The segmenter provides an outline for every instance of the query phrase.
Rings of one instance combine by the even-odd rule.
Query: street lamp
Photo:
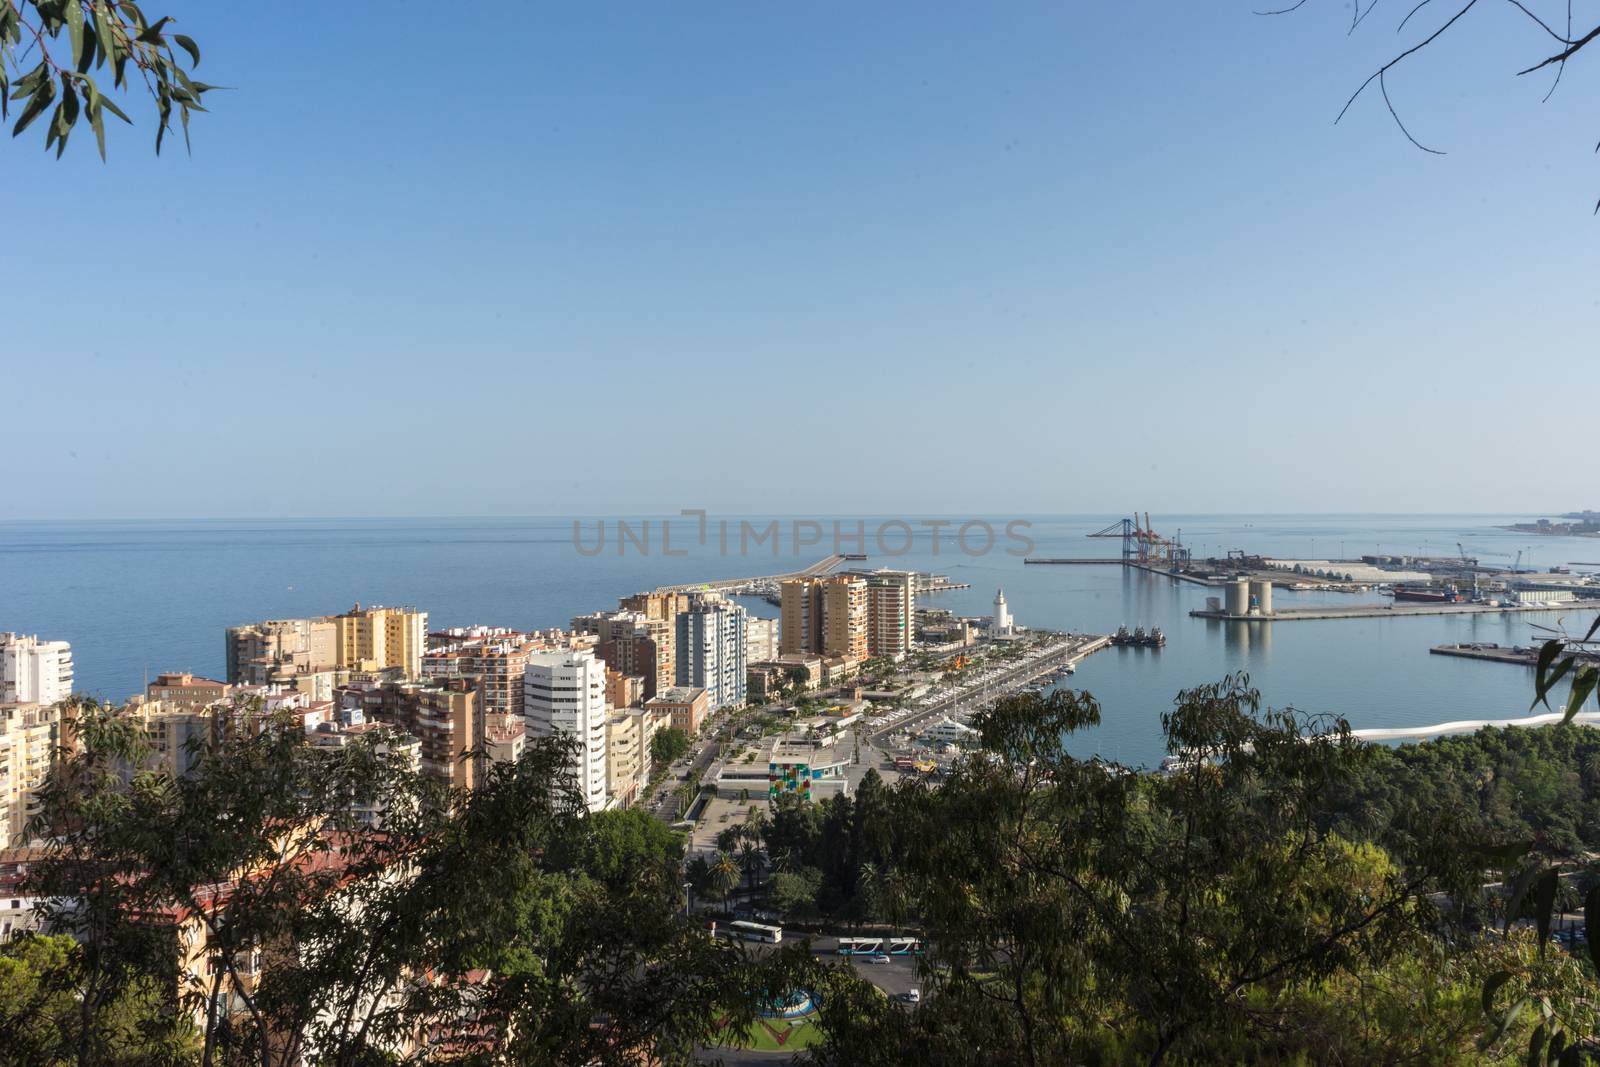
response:
[[[685,918],[688,920],[692,906],[692,882],[684,882],[683,887],[685,895]]]

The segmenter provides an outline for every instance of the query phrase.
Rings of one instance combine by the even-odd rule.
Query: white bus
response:
[[[727,936],[773,944],[780,942],[782,938],[781,927],[740,920],[731,922],[724,928]]]
[[[919,955],[923,953],[923,945],[919,939],[912,937],[891,937],[888,942],[887,953],[891,955]]]
[[[883,937],[841,937],[838,941],[837,953],[841,955],[872,955],[881,953],[883,949]]]

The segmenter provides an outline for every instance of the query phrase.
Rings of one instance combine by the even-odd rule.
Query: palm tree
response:
[[[727,909],[732,891],[739,885],[742,873],[738,864],[727,851],[718,851],[709,866],[707,877],[707,889],[714,894],[722,896],[725,910]]]
[[[737,859],[738,863],[744,874],[749,888],[753,891],[764,863],[764,857],[758,845],[751,841],[746,841],[739,850]]]

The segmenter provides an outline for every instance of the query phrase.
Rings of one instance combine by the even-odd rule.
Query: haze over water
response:
[[[614,607],[618,597],[655,586],[795,570],[828,553],[831,541],[790,554],[788,519],[779,557],[765,547],[746,557],[695,544],[692,519],[674,518],[673,546],[688,555],[617,553],[610,527],[605,551],[587,558],[574,548],[571,518],[0,522],[0,628],[71,641],[79,689],[103,699],[123,699],[140,690],[146,671],[186,670],[221,677],[224,627],[260,619],[332,613],[358,603],[412,604],[429,612],[431,629],[478,623],[526,628],[568,625],[575,614]],[[1108,649],[1089,658],[1070,681],[1102,701],[1105,723],[1073,747],[1133,764],[1153,765],[1162,755],[1158,718],[1178,690],[1246,670],[1269,704],[1344,715],[1356,727],[1420,725],[1449,719],[1510,717],[1527,712],[1532,673],[1524,668],[1431,656],[1431,645],[1469,640],[1526,645],[1542,638],[1532,624],[1588,623],[1585,611],[1229,624],[1188,618],[1216,590],[1111,566],[1026,566],[1003,548],[975,559],[958,550],[952,525],[935,549],[925,530],[904,555],[873,554],[863,565],[932,570],[974,587],[922,598],[965,615],[986,615],[1000,586],[1020,624],[1109,634],[1120,624],[1163,627],[1169,642],[1163,650]],[[1524,547],[1523,568],[1600,560],[1600,539],[1537,537],[1494,528],[1523,516],[1155,516],[1156,528],[1207,556],[1231,549],[1290,558],[1325,558],[1375,552],[1451,556],[1458,540],[1487,563],[1506,564]],[[1116,517],[1029,517],[1035,556],[1113,557],[1121,543],[1084,537]],[[1348,595],[1277,592],[1278,606],[1353,602]],[[592,546],[596,520],[584,520],[584,542]],[[761,615],[777,613],[762,601],[746,601]]]

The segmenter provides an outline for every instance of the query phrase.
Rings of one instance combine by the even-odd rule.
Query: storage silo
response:
[[[1218,614],[1222,613],[1223,601],[1221,597],[1213,596],[1206,597],[1206,610],[1211,613]]]
[[[1226,588],[1226,595],[1227,613],[1231,616],[1243,616],[1248,615],[1250,583],[1248,579],[1236,579]]]
[[[1273,615],[1272,592],[1272,583],[1268,581],[1258,581],[1251,582],[1250,588],[1260,614],[1265,615]]]

